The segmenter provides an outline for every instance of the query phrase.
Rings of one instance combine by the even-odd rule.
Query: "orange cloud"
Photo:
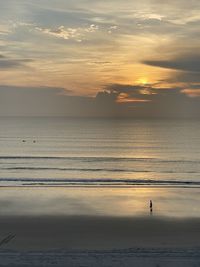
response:
[[[126,103],[141,102],[149,102],[150,100],[135,98],[129,96],[129,94],[125,93],[120,93],[117,98],[116,101],[118,103]]]
[[[190,97],[200,97],[200,89],[185,89],[181,91],[183,93]]]

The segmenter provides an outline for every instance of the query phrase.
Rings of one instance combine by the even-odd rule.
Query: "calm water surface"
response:
[[[200,186],[200,121],[174,121],[120,120],[115,119],[111,120],[69,119],[31,118],[33,119],[13,118],[0,118],[0,185],[58,185],[62,186],[75,185],[93,185],[98,186],[105,185],[112,186],[116,185],[127,186],[137,185],[178,186]]]

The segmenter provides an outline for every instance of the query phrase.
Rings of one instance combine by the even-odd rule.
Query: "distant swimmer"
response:
[[[150,202],[150,207],[149,205],[150,209],[150,214],[152,214],[153,210],[153,203],[151,199]]]
[[[33,143],[36,143],[36,140],[33,140]]]
[[[22,140],[22,142],[26,142],[26,140]]]

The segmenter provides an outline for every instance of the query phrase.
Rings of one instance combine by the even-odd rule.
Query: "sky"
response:
[[[107,1],[87,0],[0,0],[0,116],[10,115],[45,116],[83,116],[106,117],[131,117],[138,118],[143,117],[160,118],[200,118],[200,0],[170,0],[166,1],[156,0],[143,0],[137,1],[111,0]]]

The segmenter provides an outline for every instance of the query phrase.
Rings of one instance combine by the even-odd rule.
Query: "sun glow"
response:
[[[139,78],[136,82],[139,84],[145,85],[148,84],[148,79],[146,78]]]

